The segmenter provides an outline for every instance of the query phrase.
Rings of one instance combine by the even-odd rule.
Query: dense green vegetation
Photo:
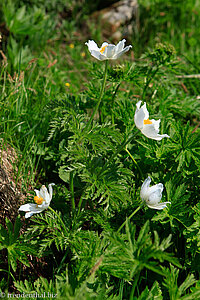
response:
[[[45,293],[43,298],[48,299],[56,295],[58,299],[131,299],[167,299],[174,300],[200,299],[200,227],[199,179],[200,175],[200,87],[199,83],[200,73],[200,2],[196,0],[180,1],[149,0],[139,1],[140,25],[127,42],[132,48],[118,60],[98,61],[92,57],[85,42],[92,39],[100,46],[104,41],[100,26],[91,21],[90,14],[100,7],[100,1],[71,1],[58,0],[50,1],[2,0],[0,6],[1,57],[0,104],[1,149],[12,146],[17,153],[18,159],[15,164],[15,181],[20,183],[20,189],[27,197],[26,203],[34,203],[34,189],[54,182],[52,199],[48,209],[25,220],[22,212],[15,220],[6,219],[6,226],[0,224],[0,293],[33,294],[29,299],[35,299],[34,293]],[[160,140],[149,138],[135,126],[134,118],[138,100],[146,103],[150,119],[160,120],[160,134],[167,134],[171,137]],[[162,183],[164,187],[161,202],[172,202],[162,210],[151,209],[140,197],[141,186],[149,175],[153,185]]]

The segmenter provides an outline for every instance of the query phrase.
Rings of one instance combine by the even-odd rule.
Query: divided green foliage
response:
[[[80,287],[73,288],[73,286],[70,282],[68,271],[67,269],[60,275],[56,275],[55,284],[51,279],[48,283],[48,280],[41,277],[37,279],[34,283],[30,283],[26,279],[25,282],[19,281],[21,282],[15,282],[15,286],[20,293],[32,294],[33,297],[29,299],[34,299],[37,295],[43,297],[43,299],[47,299],[55,297],[61,300],[74,300],[78,299],[87,300],[92,300],[99,299],[97,300],[105,299],[116,300],[120,300],[121,298],[117,296],[109,296],[113,289],[112,288],[108,288],[104,285],[103,285],[92,275],[86,280],[82,283]]]
[[[178,186],[176,184],[177,181],[176,178],[172,178],[165,184],[167,196],[167,201],[168,201],[172,202],[168,209],[163,211],[155,216],[154,217],[153,219],[165,224],[170,221],[170,226],[173,228],[179,227],[179,231],[182,227],[182,230],[186,227],[191,224],[192,220],[190,217],[192,211],[191,204],[192,204],[190,199],[191,195],[191,193],[187,191],[186,184],[187,183],[184,183]],[[178,225],[177,223],[178,220]]]
[[[197,260],[199,259],[200,247],[200,203],[197,203],[197,205],[193,207],[192,207],[194,214],[193,213],[194,222],[184,230],[184,234],[187,240],[187,252],[192,252],[193,255],[196,255]]]
[[[8,144],[16,149],[16,159],[13,163],[13,176],[18,188],[27,193],[35,187],[37,181],[41,184],[52,182],[56,184],[49,209],[33,217],[24,224],[23,230],[18,217],[14,225],[7,219],[7,229],[0,225],[1,273],[8,273],[8,280],[0,282],[0,291],[10,290],[21,293],[33,293],[57,295],[57,299],[108,299],[112,300],[159,299],[200,299],[199,269],[200,261],[200,209],[199,205],[200,145],[199,114],[200,110],[199,63],[199,45],[197,41],[199,36],[198,1],[178,1],[150,0],[140,1],[140,29],[136,28],[128,45],[132,43],[135,59],[129,52],[117,61],[109,61],[107,79],[104,74],[104,62],[94,61],[84,43],[93,39],[100,45],[104,39],[98,25],[91,22],[90,13],[96,8],[105,4],[101,1],[47,1],[3,0],[0,9],[1,14],[2,56],[0,83],[0,124],[2,149],[6,150]],[[134,117],[138,100],[146,103],[150,119],[160,120],[160,132],[171,136],[160,141],[153,140],[143,135],[135,126]],[[142,184],[149,175],[153,184],[162,183],[164,187],[161,201],[171,201],[163,210],[152,209],[141,202],[140,191]],[[48,271],[42,270],[35,281],[35,274],[26,279],[26,272],[19,274],[18,269],[27,270],[31,254],[43,270],[43,264],[48,266]],[[100,89],[106,78],[104,94]],[[2,169],[4,164],[2,153]]]
[[[170,173],[177,172],[177,176],[182,180],[187,181],[189,175],[190,182],[192,180],[194,185],[198,184],[196,179],[197,179],[199,175],[199,149],[200,145],[199,138],[199,132],[193,132],[193,128],[188,121],[186,125],[184,125],[179,121],[174,122],[169,121],[168,128],[170,128],[170,139],[164,142],[158,143],[153,142],[155,141],[138,141],[139,144],[143,146],[139,150],[143,152],[140,156],[140,160],[144,156],[143,164],[149,165],[156,164],[157,171],[161,171],[164,167],[165,171]]]
[[[18,261],[27,266],[29,266],[29,263],[27,258],[27,254],[37,254],[34,250],[28,243],[24,242],[24,238],[23,235],[20,235],[21,225],[20,217],[18,217],[15,222],[14,227],[10,220],[6,218],[6,223],[7,229],[5,228],[0,224],[0,250],[2,250],[6,249],[7,253],[7,260],[9,272],[11,272],[10,267],[11,266],[13,271],[15,272],[17,268],[17,261]]]
[[[136,239],[136,226],[131,226],[127,221],[126,226],[126,235],[122,236],[114,233],[113,236],[107,236],[111,242],[104,256],[103,263],[101,268],[103,272],[107,272],[119,278],[123,278],[128,281],[133,279],[137,277],[142,272],[144,268],[148,270],[152,271],[165,277],[165,275],[157,261],[161,263],[164,261],[172,262],[174,264],[180,267],[179,263],[175,257],[173,257],[171,253],[167,253],[165,250],[170,247],[171,236],[169,236],[161,242],[157,233],[158,232],[154,232],[154,240],[150,237],[149,226],[149,222],[147,221],[140,231]]]
[[[39,247],[38,254],[38,256],[42,256],[45,253],[46,249],[50,248],[53,243],[56,247],[58,251],[60,250],[62,251],[66,249],[68,245],[68,241],[70,234],[68,227],[68,226],[61,222],[59,218],[55,215],[52,214],[52,212],[49,212],[43,215],[39,215],[34,218],[34,224],[29,227],[26,232],[25,239],[28,243],[29,243],[34,247]],[[58,213],[60,218],[62,213]]]
[[[163,268],[163,271],[164,269],[166,273],[166,277],[164,280],[163,284],[168,290],[169,295],[170,299],[174,300],[178,299],[176,300],[183,299],[181,300],[198,299],[200,296],[200,289],[196,288],[198,289],[193,288],[193,291],[189,290],[197,281],[195,279],[193,274],[189,274],[185,280],[179,286],[178,284],[178,280],[179,270],[173,266],[171,265],[170,264],[170,269]]]

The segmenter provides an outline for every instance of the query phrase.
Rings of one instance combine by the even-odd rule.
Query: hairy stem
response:
[[[126,219],[123,223],[119,228],[117,231],[118,232],[122,231],[121,230],[125,225],[128,219],[129,221],[140,209],[143,205],[143,203],[134,211],[133,212],[127,219],[126,217]]]
[[[150,73],[152,72],[149,73],[152,74],[147,81],[143,90],[142,99],[144,100],[146,95],[146,91],[150,83],[158,71],[159,69],[159,67],[157,67],[154,72]]]
[[[87,131],[91,124],[94,118],[94,117],[98,110],[102,98],[104,93],[106,80],[107,74],[108,61],[106,59],[105,64],[105,68],[103,80],[102,84],[99,98],[95,108],[86,126],[83,130],[83,134],[84,133]]]
[[[141,170],[135,159],[133,157],[127,148],[127,146],[126,144],[125,150],[133,161],[136,165],[138,169],[141,176],[142,178],[143,176],[142,171]]]

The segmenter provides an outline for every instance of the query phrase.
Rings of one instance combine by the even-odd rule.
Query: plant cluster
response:
[[[29,191],[28,201],[18,208],[25,213],[25,218],[21,215],[13,223],[6,218],[6,227],[0,224],[0,249],[1,269],[0,293],[30,294],[33,300],[36,294],[43,294],[43,298],[72,299],[141,299],[200,299],[199,267],[200,263],[200,207],[199,203],[200,147],[199,115],[200,109],[198,78],[183,77],[195,71],[193,58],[184,56],[167,40],[145,50],[134,62],[130,58],[131,47],[123,40],[115,46],[104,42],[100,48],[94,41],[74,44],[70,40],[63,52],[63,44],[49,44],[46,40],[51,39],[57,14],[54,19],[50,17],[54,3],[32,9],[24,3],[14,6],[11,1],[2,6],[6,25],[9,30],[9,36],[2,57],[0,85],[1,93],[0,103],[2,108],[0,125],[2,133],[1,141],[4,146],[7,142],[19,152],[19,164],[16,168],[16,182],[20,177],[23,192]],[[36,58],[33,53],[38,51],[38,47],[43,47],[45,51]],[[32,190],[41,183],[42,187],[33,194]],[[165,1],[158,0],[154,5],[161,4],[165,7]],[[35,264],[38,271],[28,276],[29,270],[35,270]],[[144,1],[143,6],[148,7],[150,1]],[[168,4],[177,7],[178,0],[174,5],[171,0]],[[65,32],[65,23],[60,28]],[[45,186],[49,183],[49,191]]]

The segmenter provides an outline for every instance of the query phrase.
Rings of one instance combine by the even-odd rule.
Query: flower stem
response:
[[[83,133],[89,128],[93,120],[95,115],[98,110],[99,106],[101,102],[102,97],[105,89],[105,86],[107,74],[108,60],[106,60],[105,63],[105,68],[103,80],[101,89],[99,98],[95,108],[86,126],[83,130]]]
[[[125,150],[133,161],[136,165],[138,169],[141,176],[142,178],[143,176],[142,171],[141,170],[135,159],[133,157],[127,148],[127,146],[126,144]]]
[[[140,209],[143,205],[143,203],[134,211],[133,212],[128,218],[126,218],[125,222],[121,225],[117,231],[118,232],[120,232],[123,227],[124,227],[128,219],[129,221]]]
[[[146,95],[146,91],[149,85],[156,74],[158,72],[159,68],[158,66],[153,73],[152,70],[150,71],[151,77],[150,76],[148,80],[147,78],[147,81],[143,90],[142,99],[144,100]]]
[[[73,178],[74,180],[73,175],[73,171],[71,171],[70,174],[70,186],[71,198],[71,202],[72,210],[75,210],[75,204],[74,191]]]
[[[64,230],[67,235],[68,235],[68,233],[66,229],[66,227],[63,221],[58,213],[53,209],[49,206],[48,209],[50,209],[57,217],[62,225]]]

